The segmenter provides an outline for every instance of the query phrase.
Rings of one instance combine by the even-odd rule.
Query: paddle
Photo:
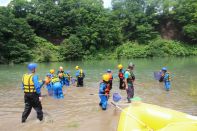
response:
[[[88,94],[91,95],[106,95],[104,94]]]
[[[122,108],[115,104],[116,103],[111,102],[111,104],[121,111],[125,113],[127,115],[135,120],[140,124],[145,127],[150,131],[153,131],[153,129],[152,129],[147,125],[136,117],[131,113],[130,114],[122,109]]]

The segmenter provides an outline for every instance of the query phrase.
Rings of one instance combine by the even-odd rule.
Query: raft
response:
[[[140,102],[135,102],[130,104],[130,106],[122,110],[119,121],[118,127],[117,131],[197,131],[197,116],[193,116],[188,114],[177,111],[167,108],[161,107],[156,105],[148,104]]]

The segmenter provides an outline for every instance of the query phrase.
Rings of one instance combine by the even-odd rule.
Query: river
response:
[[[197,57],[188,57],[184,58],[165,58],[143,59],[122,60],[98,61],[83,61],[48,63],[39,63],[38,66],[37,73],[42,80],[51,67],[57,70],[59,66],[63,66],[65,70],[70,70],[72,75],[74,75],[74,68],[77,64],[82,67],[86,73],[85,82],[85,87],[79,87],[72,86],[63,88],[66,97],[62,100],[56,100],[48,96],[45,88],[42,88],[42,93],[44,96],[42,101],[44,116],[44,121],[39,123],[36,119],[36,114],[33,109],[25,124],[21,124],[21,116],[24,108],[23,93],[20,88],[22,75],[27,71],[26,64],[8,65],[0,65],[0,130],[5,131],[26,131],[24,130],[33,131],[87,131],[116,131],[120,112],[111,105],[112,98],[110,98],[108,108],[106,111],[102,111],[98,105],[99,99],[97,95],[89,95],[98,93],[99,82],[103,73],[109,68],[113,71],[114,75],[113,88],[111,94],[118,91],[122,96],[126,96],[125,91],[120,91],[118,88],[118,84],[117,71],[118,73],[117,64],[122,63],[126,67],[131,60],[135,65],[135,70],[134,72],[136,76],[135,89],[135,96],[141,97],[144,102],[158,105],[187,113],[193,115],[197,115]],[[153,72],[160,70],[164,65],[170,70],[172,87],[170,91],[166,92],[163,87],[163,84],[156,81],[153,76]],[[123,98],[119,105],[123,108],[127,106],[127,101]]]

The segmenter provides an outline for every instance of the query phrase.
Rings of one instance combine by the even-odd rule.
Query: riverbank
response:
[[[189,45],[178,41],[171,40],[167,40],[159,38],[150,41],[146,44],[141,44],[137,42],[135,42],[129,41],[120,45],[120,46],[104,48],[99,50],[94,49],[93,51],[89,52],[88,50],[86,51],[82,49],[77,52],[74,51],[77,51],[73,48],[71,48],[67,49],[67,55],[63,55],[61,50],[65,47],[60,46],[56,46],[49,42],[41,38],[37,37],[37,45],[35,49],[33,51],[33,61],[38,62],[60,62],[66,60],[94,60],[121,59],[139,58],[166,57],[180,57],[197,56],[197,46],[193,45]],[[80,53],[75,56],[72,55],[73,53]],[[42,44],[40,46],[40,43],[44,43]]]
[[[104,50],[99,51],[93,55],[85,56],[84,55],[84,59],[89,60],[95,59],[99,60],[106,59],[124,59],[139,58],[143,58],[162,57],[160,58],[169,57],[180,57],[197,56],[197,46],[185,44],[178,41],[168,40],[157,38],[157,39],[150,41],[146,44],[141,44],[137,42],[135,42],[129,41],[119,46],[112,50]]]

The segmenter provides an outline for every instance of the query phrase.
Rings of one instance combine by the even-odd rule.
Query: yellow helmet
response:
[[[79,68],[79,66],[76,66],[75,69],[78,70]]]
[[[50,73],[53,74],[55,73],[55,70],[54,69],[50,69]]]
[[[119,64],[118,67],[120,69],[124,68],[123,67],[122,64]]]
[[[104,74],[102,77],[103,80],[105,81],[109,81],[110,77],[108,74]]]

